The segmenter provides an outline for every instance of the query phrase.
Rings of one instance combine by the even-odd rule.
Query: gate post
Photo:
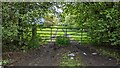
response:
[[[67,27],[66,29],[66,38],[67,36]]]
[[[83,27],[81,30],[81,42],[82,44],[82,39]]]
[[[52,26],[51,28],[51,43],[52,41]]]

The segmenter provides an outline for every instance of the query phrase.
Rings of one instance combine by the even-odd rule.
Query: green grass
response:
[[[80,66],[85,65],[81,62],[83,61],[79,58],[81,57],[74,57],[74,59],[69,59],[72,58],[67,55],[70,53],[66,53],[62,55],[64,56],[62,58],[59,66],[74,66],[72,67],[76,66]]]
[[[90,39],[90,37],[88,37],[86,32],[81,33],[81,32],[70,29],[67,29],[67,33],[71,38],[72,36],[72,39],[76,40],[81,43],[81,38],[82,38],[82,42],[87,43],[89,43]],[[50,40],[51,34],[51,28],[40,28],[42,29],[38,28],[37,29],[37,33],[38,37],[41,37],[42,38],[44,42]],[[54,35],[57,29],[57,28],[54,27],[62,28],[65,26],[51,26],[53,27],[52,30],[52,37]],[[63,36],[65,33],[64,34],[63,30],[66,31],[66,29],[61,30],[63,29],[58,29],[57,35],[55,36]],[[44,39],[48,39],[49,40],[44,40]],[[82,37],[81,36],[82,33]]]
[[[4,65],[9,64],[10,61],[7,59],[6,60],[2,60],[0,61],[0,65]]]
[[[95,46],[95,49],[103,55],[110,57],[113,57],[120,60],[120,55],[119,51],[115,51],[113,48],[113,50],[108,48],[103,47],[99,47]]]
[[[82,42],[87,43],[89,43],[90,39],[89,41],[90,38],[88,37],[86,32],[80,33],[82,32],[73,31],[72,33],[72,30],[68,29],[67,32],[68,36],[69,34],[71,38],[72,36],[74,40],[79,40],[77,41],[81,42],[81,37],[82,39]],[[46,28],[41,30],[45,30],[40,32],[41,33],[43,33],[39,35],[43,36],[51,36],[51,30],[50,32],[51,28]],[[64,33],[62,29],[58,29],[57,36],[64,35]],[[53,29],[52,34],[54,34],[57,29],[53,28],[52,31]],[[64,31],[66,30],[65,28]],[[56,25],[55,27],[57,27]],[[82,37],[81,36],[82,33]],[[45,37],[47,38],[49,37]],[[59,27],[60,27],[60,26],[59,25]],[[47,31],[48,30],[50,31]],[[69,31],[70,31],[70,32],[69,33]]]
[[[80,66],[80,62],[79,64],[76,60],[73,60],[69,58],[66,56],[64,56],[63,59],[63,61],[62,61],[60,66]]]
[[[63,33],[62,29],[58,29],[58,31],[57,35],[64,35],[64,31]]]

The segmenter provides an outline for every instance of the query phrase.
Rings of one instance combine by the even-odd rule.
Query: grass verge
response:
[[[104,47],[94,46],[97,51],[103,55],[108,57],[112,57],[118,60],[119,62],[120,60],[120,51],[108,48]]]
[[[70,53],[66,53],[62,55],[64,56],[62,58],[59,66],[69,66],[74,68],[76,66],[83,66],[84,64],[83,65],[82,61],[79,56],[72,57],[75,59],[71,59],[71,57],[67,55]]]

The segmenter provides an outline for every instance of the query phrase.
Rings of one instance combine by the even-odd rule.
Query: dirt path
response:
[[[77,51],[80,55],[83,62],[83,64],[84,62],[86,66],[118,66],[117,61],[117,60],[111,57],[111,58],[104,56],[103,56],[99,53],[95,51],[97,50],[95,50],[90,46],[84,46],[78,45],[80,44],[75,41],[73,41],[72,44],[74,44],[77,49],[76,48]]]
[[[78,45],[80,44],[76,41],[72,41],[71,44],[75,46],[76,49],[77,47],[76,51],[80,54],[81,58],[84,62],[86,66],[114,66],[118,65],[117,61],[115,61],[117,60],[111,57],[107,57],[103,56],[99,53],[97,53],[95,49],[94,49],[90,46],[84,46]],[[66,33],[67,32],[63,29],[62,29],[66,36],[67,34],[67,37],[70,37],[70,35]]]
[[[94,50],[87,46],[83,46],[79,45],[76,41],[71,41],[71,45],[70,46],[66,46],[60,47],[56,46],[55,43],[50,43],[43,46],[36,50],[33,50],[29,52],[25,55],[19,60],[11,64],[13,66],[58,66],[61,60],[63,54],[67,53],[68,51],[75,54],[80,56],[83,62],[81,63],[83,63],[87,66],[116,66],[117,64],[117,63],[116,59],[106,57],[101,55]],[[98,54],[95,55],[91,54],[94,52]]]

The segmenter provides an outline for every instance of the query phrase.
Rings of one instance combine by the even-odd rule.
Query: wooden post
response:
[[[67,36],[67,27],[66,29],[66,38]]]
[[[82,42],[82,37],[83,29],[82,27],[81,34],[81,44]]]
[[[21,25],[21,20],[22,19],[18,18],[18,43],[20,43],[19,45],[21,46],[22,42],[21,44],[21,30],[20,31]]]
[[[52,41],[52,26],[51,28],[51,43]]]

